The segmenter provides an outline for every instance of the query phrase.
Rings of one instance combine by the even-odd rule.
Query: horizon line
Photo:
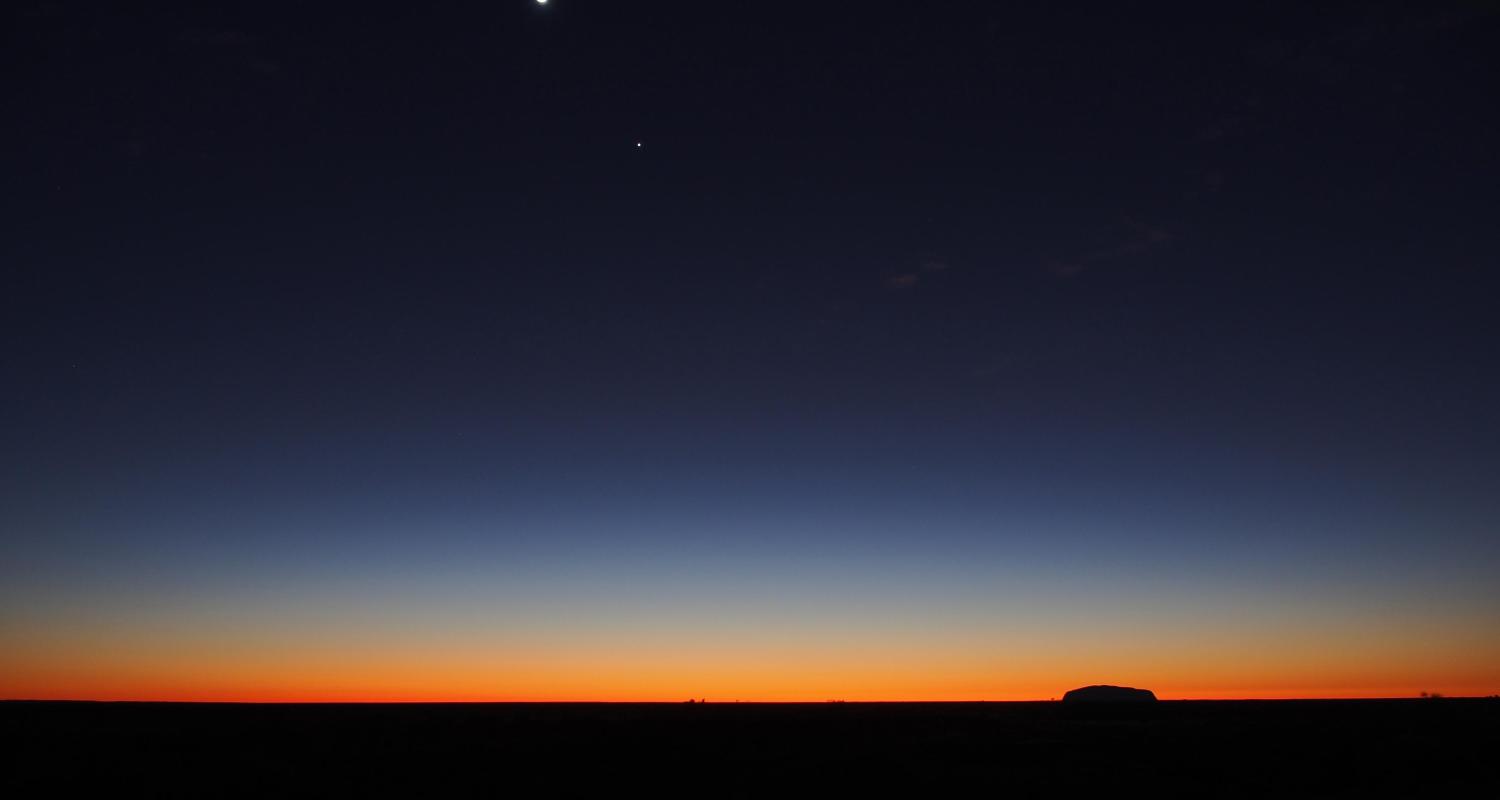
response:
[[[858,700],[831,699],[821,700],[711,700],[704,698],[691,698],[684,700],[349,700],[272,700],[154,699],[40,698],[0,698],[0,703],[154,704],[159,705],[308,705],[563,705],[921,705],[1024,704],[1064,703],[1063,698],[998,700],[990,699],[932,700],[897,699],[879,700],[862,699]],[[1390,695],[1359,697],[1221,697],[1158,698],[1155,702],[1168,703],[1205,702],[1332,702],[1454,700],[1500,700],[1500,694],[1478,695],[1447,695],[1438,693],[1426,695]]]

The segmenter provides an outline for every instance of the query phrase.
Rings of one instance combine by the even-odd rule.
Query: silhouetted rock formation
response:
[[[1063,698],[1064,703],[1152,703],[1158,700],[1151,690],[1105,685],[1094,685],[1068,691]]]

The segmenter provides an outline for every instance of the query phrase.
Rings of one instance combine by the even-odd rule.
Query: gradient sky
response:
[[[1496,317],[1500,158],[1500,15],[1481,2],[1189,5],[819,4],[496,0],[465,6],[366,7],[351,17],[295,5],[18,3],[4,10],[0,337],[0,697],[219,700],[786,700],[1046,699],[1091,682],[1147,686],[1166,699],[1500,693],[1500,348]]]

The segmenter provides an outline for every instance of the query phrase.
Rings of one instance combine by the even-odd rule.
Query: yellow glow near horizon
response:
[[[1406,656],[1387,647],[1312,655],[1295,650],[1264,650],[1257,659],[1245,652],[1142,648],[1074,649],[1041,643],[1029,649],[909,649],[868,641],[813,648],[797,642],[764,641],[741,646],[694,646],[686,641],[646,642],[640,648],[514,641],[483,646],[405,642],[286,640],[275,642],[174,641],[105,642],[55,637],[48,640],[9,641],[0,662],[0,696],[9,699],[344,702],[551,701],[677,701],[691,697],[720,701],[891,701],[1046,700],[1078,686],[1107,682],[1153,689],[1162,699],[1413,697],[1425,690],[1452,696],[1493,694],[1500,690],[1500,661],[1461,640]]]

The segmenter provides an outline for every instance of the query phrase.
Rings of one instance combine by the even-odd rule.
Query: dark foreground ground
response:
[[[943,793],[1010,795],[1098,794],[1319,796],[1500,797],[1500,700],[1162,702],[1145,708],[1074,708],[1057,703],[640,705],[630,704],[289,705],[0,703],[4,772],[0,793],[8,797],[65,796],[77,789],[128,795],[180,796],[320,794],[619,795],[634,788],[657,794]]]

